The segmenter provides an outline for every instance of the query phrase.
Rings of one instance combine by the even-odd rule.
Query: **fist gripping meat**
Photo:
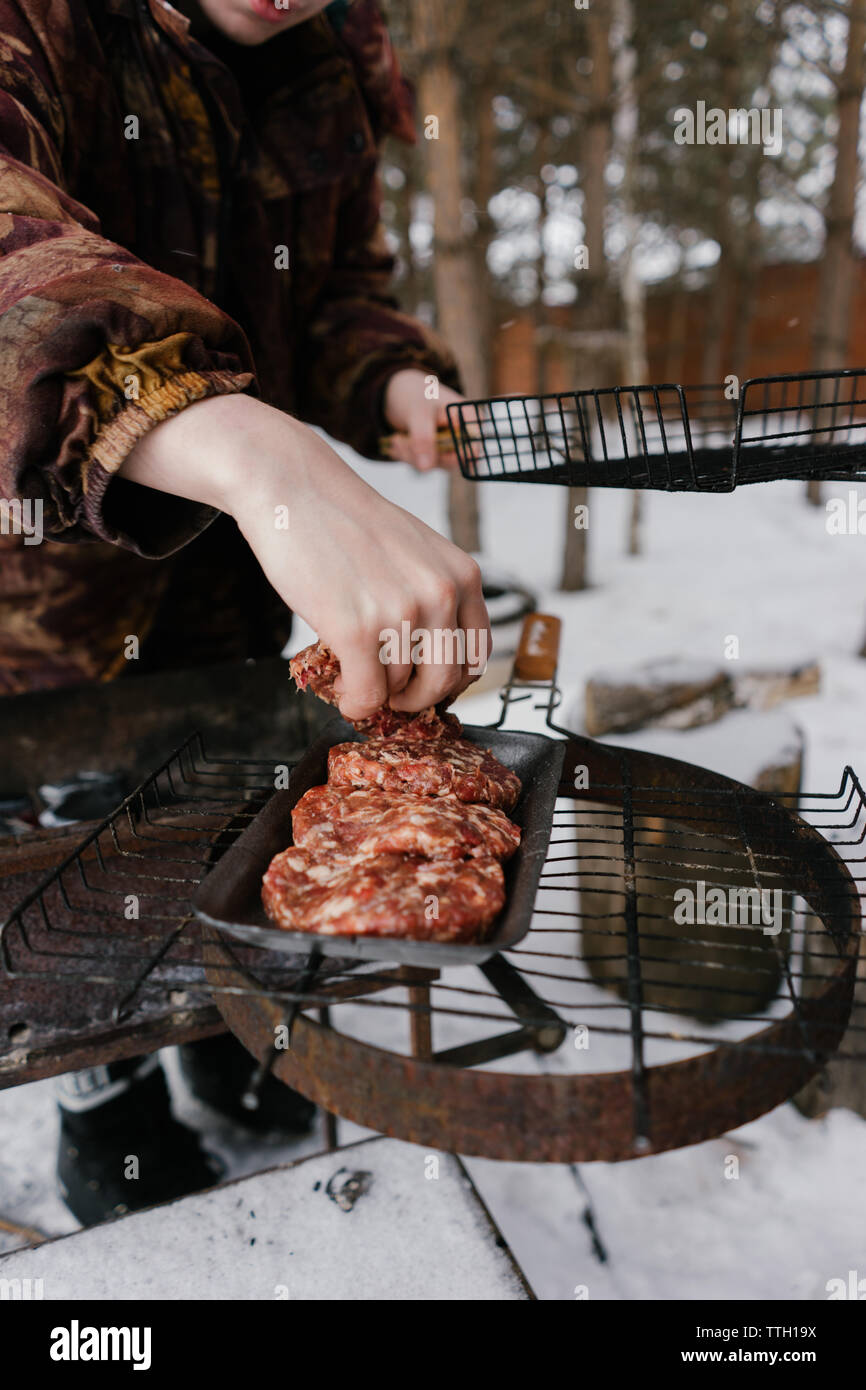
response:
[[[456,716],[445,713],[445,701],[438,706],[431,706],[415,714],[394,710],[387,704],[371,716],[351,723],[357,730],[370,736],[387,737],[398,735],[403,738],[422,739],[436,739],[444,737],[458,737],[463,728]],[[333,686],[340,673],[340,664],[333,652],[323,642],[317,642],[298,653],[289,661],[290,672],[299,690],[308,690],[327,703],[337,706],[338,698]]]
[[[518,777],[483,748],[461,738],[461,723],[439,705],[411,715],[385,707],[354,725],[367,739],[335,745],[329,752],[327,785],[310,788],[292,811],[294,845],[275,856],[263,878],[262,900],[269,917],[283,929],[323,935],[389,937],[420,941],[469,943],[482,940],[505,902],[504,876],[500,861],[514,853],[520,842],[520,830],[504,813],[515,805],[522,789]],[[335,686],[341,668],[334,654],[320,641],[297,654],[289,665],[297,685],[336,705]]]

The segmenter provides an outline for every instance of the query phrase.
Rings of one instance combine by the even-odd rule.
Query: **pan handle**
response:
[[[534,612],[525,616],[514,662],[512,678],[514,682],[538,682],[552,684],[556,678],[561,630],[561,619],[551,615]]]

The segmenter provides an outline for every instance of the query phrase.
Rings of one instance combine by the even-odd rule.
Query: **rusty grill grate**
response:
[[[671,384],[598,389],[538,396],[515,396],[463,402],[447,409],[462,472],[469,479],[680,491],[726,492],[742,484],[788,479],[866,480],[866,369],[753,378],[741,384],[684,386]]]
[[[20,899],[0,928],[0,1025],[13,1043],[17,1016],[28,1012],[31,1045],[38,1045],[39,1013],[50,1009],[51,990],[74,991],[84,1018],[115,1025],[135,1009],[214,999],[226,1020],[271,1069],[307,1092],[325,1086],[324,1104],[381,1130],[432,1140],[412,1128],[414,1068],[434,1068],[436,1085],[461,1076],[517,1084],[532,1078],[496,1073],[503,1059],[522,1054],[552,1078],[588,1094],[628,1079],[627,1128],[619,1114],[607,1148],[574,1137],[587,1120],[573,1094],[563,1126],[528,1154],[489,1145],[484,1100],[475,1139],[465,1125],[452,1131],[453,1147],[498,1156],[626,1156],[695,1140],[695,1127],[663,1129],[664,1105],[682,1113],[686,1095],[661,1101],[652,1091],[673,1079],[687,1087],[737,1057],[739,1110],[719,1104],[719,1124],[764,1111],[803,1084],[838,1046],[851,1012],[859,939],[859,893],[866,838],[866,795],[850,768],[835,793],[802,798],[802,821],[773,799],[704,770],[568,735],[563,777],[531,931],[518,946],[475,969],[424,970],[289,956],[228,942],[200,926],[188,903],[197,882],[264,804],[274,785],[275,762],[212,757],[195,733]],[[394,1108],[352,1100],[353,1073],[370,1057],[395,1061],[399,1076],[381,1083]],[[866,1021],[856,1009],[847,1036],[848,1055],[863,1062]],[[271,1038],[286,1023],[293,1045],[281,1060]],[[328,1048],[349,1048],[331,1075]],[[603,1137],[612,1089],[595,1120]],[[548,724],[556,707],[556,687],[548,690]],[[510,683],[502,710],[520,696]],[[714,1119],[704,1118],[696,1138],[712,1130]],[[296,1024],[306,1042],[292,1041]]]
[[[646,1000],[647,987],[702,995],[701,1016],[753,1021],[753,1011],[730,1012],[721,996],[766,1000],[767,988],[762,978],[751,988],[724,980],[729,968],[701,957],[705,948],[742,952],[754,958],[750,973],[784,980],[784,996],[797,1012],[801,986],[823,975],[807,968],[796,949],[796,965],[782,961],[777,936],[792,938],[811,910],[805,900],[790,891],[786,852],[775,850],[771,836],[753,844],[739,790],[634,787],[625,776],[620,784],[599,784],[557,808],[532,931],[532,947],[522,944],[506,954],[526,961],[521,973],[566,981],[565,973],[532,969],[529,960],[604,962],[607,979],[621,983],[628,996],[629,1026],[611,1026],[612,1033],[715,1045],[718,1036],[698,1032],[687,1038],[645,1030],[638,1013],[677,1013],[672,1004]],[[8,979],[75,980],[117,986],[116,1015],[123,1016],[141,988],[186,989],[203,963],[197,921],[189,909],[189,896],[208,868],[249,823],[273,788],[275,761],[211,758],[196,733],[96,828],[21,901],[0,928],[0,963]],[[764,916],[775,910],[769,894],[781,893],[779,931],[760,929],[767,943],[735,939],[752,935],[746,925],[712,922],[720,931],[692,934],[676,964],[706,969],[706,979],[690,983],[654,976],[646,967],[665,964],[664,948],[685,938],[665,930],[673,892],[703,882],[705,887],[764,892]],[[866,796],[852,769],[846,767],[837,793],[802,796],[801,813],[818,827],[854,870],[864,862]],[[285,978],[287,957],[257,950],[250,952],[263,985],[271,980],[274,996],[293,1003],[298,996]],[[595,953],[549,949],[559,937],[592,939]],[[616,1003],[553,1001],[565,1011],[618,1010]],[[844,942],[830,929],[817,958],[838,960]],[[497,993],[441,983],[444,994],[495,997]],[[479,1019],[508,1018],[470,1003],[465,1016]],[[597,797],[625,793],[621,809],[600,804]],[[845,886],[836,884],[835,897],[850,900]],[[357,964],[335,973],[357,976]],[[747,905],[754,916],[759,906],[753,897]],[[526,1021],[543,1025],[546,1014]]]
[[[276,1023],[319,1018],[317,1037],[337,1037],[361,1059],[368,1049],[434,1067],[443,1078],[526,1053],[549,1074],[578,1084],[629,1076],[629,1154],[671,1145],[658,1130],[660,1107],[652,1086],[685,1058],[709,1068],[735,1053],[760,1106],[778,1103],[759,1081],[762,1066],[791,1092],[818,1069],[837,1045],[849,1019],[855,978],[866,820],[866,796],[850,767],[835,793],[802,798],[802,821],[774,800],[703,770],[569,736],[561,790],[531,931],[518,946],[477,969],[415,970],[327,960],[320,963],[228,943],[199,926],[188,905],[193,887],[261,807],[274,785],[275,763],[211,757],[198,733],[186,741],[71,853],[29,890],[0,927],[0,971],[6,980],[0,1019],[11,1035],[15,1011],[46,998],[45,986],[77,990],[86,1015],[116,1022],[150,999],[182,1003],[211,996],[240,1036],[253,1012],[270,1009],[253,1036],[268,1068],[277,1058],[270,1039]],[[846,1041],[852,1059],[866,1059],[864,1010],[855,1008]],[[403,1123],[357,1109],[352,1117],[390,1132],[407,1132]],[[460,1130],[454,1148],[485,1152]],[[324,1098],[342,1113],[352,1113],[333,1093]]]

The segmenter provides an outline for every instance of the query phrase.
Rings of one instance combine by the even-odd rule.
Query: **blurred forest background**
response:
[[[415,85],[420,139],[413,149],[388,145],[384,167],[385,217],[399,260],[400,295],[408,310],[439,326],[458,356],[468,396],[666,382],[698,383],[866,363],[866,308],[859,147],[866,35],[866,0],[824,0],[808,6],[779,0],[736,0],[698,5],[692,0],[590,0],[586,9],[565,0],[446,0],[387,0],[388,18],[405,73]],[[782,150],[773,158],[758,144],[677,145],[675,112],[703,101],[708,108],[781,108]],[[451,483],[450,520],[453,537],[468,550],[479,550],[479,490],[458,477]],[[563,589],[580,589],[587,581],[586,533],[569,524],[582,490],[573,489],[563,509]],[[635,492],[625,545],[633,553],[640,548],[640,493]],[[809,500],[820,503],[820,485],[809,485]]]

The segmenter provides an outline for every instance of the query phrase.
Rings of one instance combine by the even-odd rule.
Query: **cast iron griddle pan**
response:
[[[340,718],[331,721],[291,774],[289,788],[277,791],[199,886],[192,901],[198,918],[246,943],[284,952],[308,954],[315,947],[325,955],[436,967],[453,964],[476,964],[517,943],[529,930],[535,898],[551,832],[552,816],[564,754],[564,743],[542,735],[468,726],[462,737],[485,748],[521,778],[521,796],[510,816],[522,828],[521,846],[504,866],[506,905],[480,944],[420,942],[401,938],[332,936],[279,930],[265,914],[261,901],[261,880],[272,858],[292,843],[291,810],[307,789],[326,782],[328,751],[336,743],[363,740]]]

